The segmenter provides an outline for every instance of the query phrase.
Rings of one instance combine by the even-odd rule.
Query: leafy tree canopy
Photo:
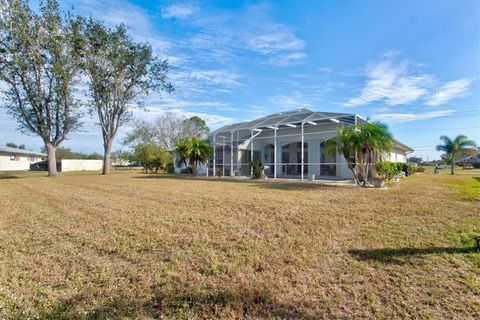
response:
[[[82,28],[82,40],[79,44],[81,55],[81,65],[88,79],[90,98],[89,104],[91,113],[97,115],[104,142],[104,163],[103,174],[108,174],[110,169],[110,161],[113,141],[120,127],[126,124],[131,118],[131,109],[144,107],[144,97],[149,93],[172,92],[173,87],[166,77],[171,65],[165,60],[159,60],[153,55],[151,44],[134,41],[123,24],[111,29],[102,21],[91,18],[87,20],[77,17],[77,24]]]
[[[48,168],[50,177],[56,175],[55,150],[67,137],[69,133],[78,129],[80,125],[81,114],[79,110],[80,103],[74,96],[74,90],[79,78],[79,57],[77,47],[79,36],[78,29],[69,17],[64,18],[60,15],[58,2],[53,0],[41,1],[39,11],[30,10],[26,0],[2,1],[2,10],[0,16],[0,80],[7,85],[3,92],[5,102],[3,106],[11,117],[17,121],[21,132],[42,137],[47,150],[49,163]]]
[[[437,145],[436,150],[444,152],[442,159],[448,160],[451,166],[451,174],[454,175],[454,169],[456,157],[460,154],[471,151],[473,152],[476,144],[473,140],[469,140],[467,136],[463,135],[458,135],[454,140],[449,137],[444,135],[439,138],[444,143]]]
[[[206,163],[212,155],[213,151],[210,145],[209,141],[205,140],[195,137],[190,138],[186,139],[179,142],[176,147],[177,161],[179,166],[191,167],[194,175],[198,174],[197,173],[197,166],[200,164]]]

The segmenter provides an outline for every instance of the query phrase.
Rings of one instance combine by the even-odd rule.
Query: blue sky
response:
[[[480,143],[480,1],[260,1],[111,1],[80,0],[60,2],[64,11],[72,8],[75,13],[104,19],[110,25],[125,23],[136,40],[150,42],[159,58],[168,58],[174,68],[169,76],[177,91],[168,95],[152,95],[146,98],[147,111],[135,111],[136,118],[153,119],[160,113],[170,111],[203,117],[212,129],[230,123],[247,120],[279,111],[303,108],[322,111],[355,113],[388,123],[396,138],[414,148],[416,155],[431,159],[440,156],[433,148],[443,133],[452,136],[462,133]],[[83,152],[101,151],[101,137],[93,119],[85,119],[83,132],[72,134],[64,145]],[[22,135],[15,130],[16,124],[0,111],[0,143],[11,141],[26,143],[29,148],[40,149],[40,138]],[[124,127],[120,135],[129,130]]]

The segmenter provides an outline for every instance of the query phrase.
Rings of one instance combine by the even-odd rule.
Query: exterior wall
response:
[[[0,153],[0,171],[27,171],[30,169],[30,165],[37,162],[41,161],[40,157],[11,154]]]
[[[102,170],[103,165],[103,161],[101,160],[96,160],[76,159],[65,159],[61,160],[61,171],[63,172],[74,171],[93,171]]]
[[[390,153],[386,155],[386,159],[387,161],[398,162],[406,163],[407,161],[407,156],[405,152],[398,149],[394,148]]]

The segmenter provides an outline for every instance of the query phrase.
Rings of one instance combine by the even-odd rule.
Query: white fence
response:
[[[94,171],[101,170],[103,166],[103,161],[101,160],[71,159],[64,159],[62,160],[61,161],[61,171],[63,172],[74,171]]]

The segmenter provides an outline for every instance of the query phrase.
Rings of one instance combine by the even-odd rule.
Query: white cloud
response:
[[[167,112],[172,112],[178,114],[182,116],[187,117],[197,116],[205,120],[207,124],[211,129],[215,129],[225,125],[233,123],[234,119],[230,117],[214,114],[203,112],[199,112],[191,111],[180,108],[164,108],[156,106],[149,106],[145,109],[147,109],[148,113],[142,112],[135,112],[135,117],[144,120],[151,121],[153,116],[161,115]]]
[[[456,97],[461,97],[468,94],[468,89],[473,80],[468,78],[460,79],[438,86],[438,80],[436,76],[431,74],[418,72],[426,65],[419,63],[414,63],[407,61],[396,62],[394,59],[398,54],[398,52],[392,52],[382,56],[381,60],[376,62],[370,63],[361,75],[366,76],[366,81],[363,85],[359,96],[350,99],[343,105],[348,106],[358,106],[378,102],[388,106],[403,105],[424,100],[426,105],[435,106],[443,104]]]
[[[283,55],[278,55],[270,59],[269,60],[270,63],[279,66],[283,67],[298,64],[302,62],[303,62],[303,60],[307,58],[306,54],[302,52],[296,52],[292,53],[288,53]]]
[[[374,102],[381,102],[387,105],[398,105],[410,103],[419,99],[428,93],[427,87],[431,86],[435,81],[435,76],[428,74],[414,74],[412,67],[408,62],[403,62],[395,64],[393,60],[389,59],[372,64],[366,68],[366,72],[367,80],[363,87],[359,96],[348,100],[345,104],[347,106],[357,106],[367,104]]]
[[[189,73],[189,77],[193,79],[203,81],[215,85],[222,85],[226,87],[234,87],[242,85],[238,80],[241,76],[238,74],[233,72],[222,70],[193,70]]]
[[[405,122],[430,119],[441,117],[448,116],[454,113],[454,110],[439,110],[441,111],[436,111],[424,113],[399,113],[379,114],[372,117],[375,120],[389,122]]]
[[[273,104],[275,108],[281,107],[284,110],[290,110],[304,108],[308,108],[313,107],[316,102],[322,99],[322,91],[316,92],[311,92],[307,94],[297,91],[295,91],[288,94],[281,94],[273,96],[268,98],[269,103]]]
[[[186,4],[172,4],[162,9],[162,17],[165,18],[169,18],[184,19],[191,16],[192,15],[197,11],[197,8],[192,5]]]
[[[123,22],[134,34],[141,34],[146,32],[150,32],[153,28],[149,14],[143,9],[124,0],[106,0],[102,1],[92,0],[64,0],[62,3],[63,9],[70,10],[73,8],[74,13],[79,13],[85,16],[92,16],[98,19],[104,20],[108,25],[112,27],[117,25]]]
[[[445,103],[454,98],[459,97],[465,96],[467,94],[469,86],[473,81],[473,79],[465,78],[451,81],[439,87],[437,91],[427,100],[426,104],[430,106],[437,106]]]
[[[258,53],[253,59],[261,58],[261,63],[273,64],[282,67],[300,63],[306,58],[305,47],[305,41],[299,38],[292,29],[273,20],[270,14],[270,7],[266,5],[252,5],[237,11],[203,10],[201,13],[183,21],[198,29],[197,33],[191,36],[188,50],[201,50],[203,59],[209,59],[216,62],[228,62],[244,60],[247,53]]]
[[[232,107],[229,103],[221,101],[206,101],[188,100],[173,96],[174,95],[170,95],[164,97],[147,107],[146,106],[146,111],[155,113],[160,110],[164,111],[172,109],[206,109],[213,110],[211,109],[226,111],[241,111],[240,109]]]
[[[280,51],[299,51],[303,50],[305,46],[305,42],[297,37],[291,32],[287,29],[283,27],[277,27],[273,24],[269,29],[267,28],[265,33],[258,35],[252,35],[247,39],[247,43],[252,50],[257,51],[264,54],[274,53]]]

